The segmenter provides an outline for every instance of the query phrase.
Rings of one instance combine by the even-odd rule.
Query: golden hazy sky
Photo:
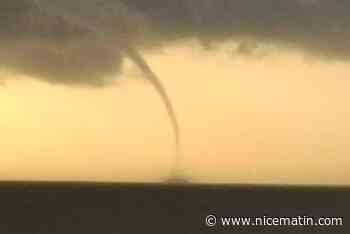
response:
[[[184,173],[194,181],[207,182],[250,183],[327,184],[350,184],[350,114],[349,99],[350,71],[348,63],[330,62],[306,56],[296,51],[274,50],[260,56],[239,56],[232,53],[228,44],[214,50],[205,50],[197,43],[186,41],[152,52],[145,53],[145,58],[163,82],[175,107],[181,130],[182,164]],[[0,73],[10,78],[0,89],[0,180],[73,180],[96,181],[158,181],[168,177],[174,158],[174,137],[166,111],[159,97],[140,72],[130,61],[123,66],[123,77],[117,77],[114,84],[101,88],[75,87],[51,84],[26,77]]]

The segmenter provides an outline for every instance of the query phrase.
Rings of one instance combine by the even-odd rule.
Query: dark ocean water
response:
[[[43,183],[1,182],[0,187],[0,234],[127,234],[131,233],[176,234],[233,233],[295,233],[299,234],[314,233],[350,233],[350,187],[317,187],[233,185],[194,185],[106,183],[102,184],[92,183]],[[342,217],[343,226],[258,226],[239,226],[224,227],[219,223],[222,216],[243,217],[295,217],[299,216],[316,217]],[[206,224],[206,217],[210,214],[215,214],[217,218],[217,225],[210,227]]]

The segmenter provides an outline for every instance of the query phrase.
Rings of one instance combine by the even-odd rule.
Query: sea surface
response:
[[[277,185],[240,185],[182,184],[90,183],[13,182],[0,182],[0,234],[135,234],[139,233],[166,234],[243,233],[293,233],[297,234],[316,233],[350,233],[350,187],[295,186]],[[298,217],[311,217],[315,218],[326,217],[335,217],[342,218],[342,225],[321,226],[293,225],[284,226],[278,225],[222,225],[221,221],[223,217],[256,218],[270,218],[287,217],[291,219]]]

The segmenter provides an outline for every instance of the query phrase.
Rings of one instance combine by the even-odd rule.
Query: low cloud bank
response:
[[[205,46],[232,40],[241,43],[237,50],[238,55],[254,55],[253,51],[261,45],[266,45],[299,50],[325,60],[348,61],[350,57],[350,7],[350,2],[345,0],[292,0],[288,1],[272,0],[223,0],[219,1],[211,0],[90,0],[60,1],[38,0],[2,0],[0,4],[0,64],[2,68],[52,82],[70,84],[104,85],[116,77],[121,68],[125,47],[131,46],[141,49],[161,47],[180,39],[196,38]]]

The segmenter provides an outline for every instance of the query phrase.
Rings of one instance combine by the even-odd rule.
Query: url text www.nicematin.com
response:
[[[344,226],[343,218],[339,217],[311,217],[307,216],[285,217],[272,217],[268,216],[256,217],[238,217],[218,216],[214,214],[210,214],[205,217],[205,224],[209,227],[213,227],[218,226],[223,227],[246,226],[260,226],[264,227],[285,226],[291,227],[302,226],[319,226],[323,227],[338,226]]]

